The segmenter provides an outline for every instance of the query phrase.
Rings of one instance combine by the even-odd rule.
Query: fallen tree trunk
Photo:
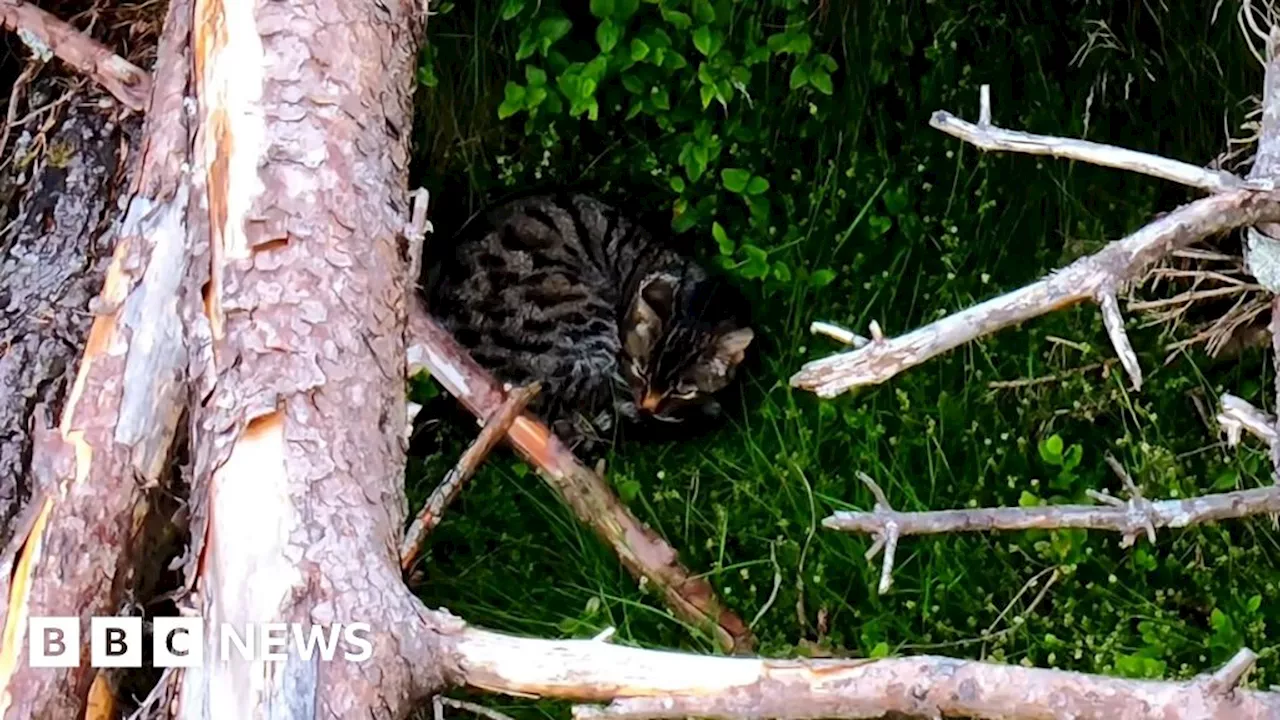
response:
[[[171,446],[183,405],[184,334],[175,308],[188,260],[185,220],[188,195],[181,171],[186,145],[182,106],[186,72],[174,37],[182,36],[182,2],[171,6],[170,33],[161,43],[150,113],[123,217],[117,223],[115,251],[96,302],[89,308],[95,315],[56,429],[37,425],[28,473],[34,489],[25,524],[5,560],[8,600],[2,615],[5,643],[0,649],[0,714],[7,718],[68,718],[78,713],[94,678],[85,644],[78,667],[33,668],[23,650],[29,616],[68,616],[81,618],[81,637],[89,637],[89,616],[118,613],[132,584],[147,502],[169,467]]]

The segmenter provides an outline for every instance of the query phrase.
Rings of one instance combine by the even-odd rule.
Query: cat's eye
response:
[[[680,384],[675,389],[671,396],[677,399],[686,400],[692,399],[698,394],[698,389],[695,385],[689,384]]]

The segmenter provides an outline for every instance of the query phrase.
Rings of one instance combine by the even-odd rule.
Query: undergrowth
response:
[[[753,298],[760,362],[732,419],[706,442],[622,445],[609,461],[609,480],[638,516],[660,531],[754,629],[764,654],[873,656],[923,652],[1130,676],[1184,678],[1222,662],[1244,644],[1262,655],[1252,682],[1267,687],[1280,671],[1267,622],[1277,620],[1277,534],[1270,518],[1160,533],[1157,542],[1120,550],[1116,535],[1078,531],[987,534],[904,539],[891,593],[877,596],[878,565],[862,560],[870,539],[822,530],[819,520],[834,509],[871,506],[854,470],[876,478],[900,510],[1086,501],[1085,489],[1121,490],[1102,457],[1109,451],[1124,463],[1148,497],[1176,497],[1270,483],[1268,459],[1256,445],[1228,451],[1201,412],[1225,389],[1270,408],[1268,359],[1258,351],[1224,361],[1180,353],[1168,365],[1155,331],[1130,330],[1147,376],[1141,393],[1129,392],[1094,308],[1066,310],[958,349],[877,386],[828,402],[789,388],[786,380],[803,362],[839,349],[806,329],[817,318],[862,330],[874,319],[892,335],[1034,279],[1190,199],[1183,189],[1126,173],[1024,156],[985,156],[927,127],[935,109],[975,118],[979,84],[991,85],[995,122],[1009,128],[1093,139],[1202,163],[1217,155],[1244,118],[1263,77],[1230,13],[1197,1],[1057,3],[1031,0],[816,2],[797,0],[507,0],[437,4],[421,65],[415,182],[431,189],[438,234],[507,194],[537,187],[576,186],[643,214],[736,279]],[[545,636],[587,637],[614,625],[618,642],[715,652],[711,639],[677,622],[509,452],[488,461],[432,538],[420,595],[486,627]],[[452,401],[425,385],[429,418],[415,439],[409,491],[416,506],[471,439],[473,424],[452,422]],[[519,714],[565,714],[561,705],[493,702]],[[1013,388],[990,382],[1043,379]]]

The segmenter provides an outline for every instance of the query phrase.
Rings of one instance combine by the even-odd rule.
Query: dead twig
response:
[[[1086,256],[1036,282],[948,316],[891,340],[873,334],[869,344],[806,363],[790,380],[791,386],[809,390],[823,397],[833,397],[858,386],[880,383],[911,367],[982,336],[1079,302],[1091,300],[1101,304],[1107,332],[1135,388],[1141,387],[1142,374],[1125,332],[1116,299],[1119,289],[1165,255],[1214,234],[1237,228],[1280,221],[1280,196],[1271,191],[1271,181],[1252,180],[1235,189],[1225,188],[1213,195],[1182,206],[1093,255]],[[1112,165],[1134,169],[1126,161],[1116,160]],[[984,101],[983,117],[989,117],[989,108]],[[988,124],[980,120],[978,128]]]
[[[104,45],[82,33],[64,21],[24,0],[0,0],[0,23],[7,29],[15,32],[40,60],[47,61],[49,57],[56,56],[78,72],[92,78],[128,108],[140,112],[145,110],[151,94],[151,79],[149,74],[116,54]]]
[[[1277,440],[1276,417],[1257,408],[1245,400],[1230,394],[1223,394],[1220,400],[1221,409],[1217,417],[1220,426],[1227,435],[1228,446],[1237,446],[1241,440],[1242,433],[1246,431],[1270,445]]]
[[[1118,532],[1122,535],[1121,547],[1130,547],[1141,533],[1154,543],[1156,528],[1181,528],[1211,522],[1280,512],[1280,485],[1189,498],[1152,501],[1144,498],[1136,485],[1120,465],[1108,455],[1108,461],[1120,476],[1130,496],[1127,501],[1102,492],[1090,491],[1089,495],[1103,505],[1065,505],[1030,507],[975,508],[934,511],[901,512],[893,509],[878,486],[862,472],[858,477],[871,488],[877,500],[872,511],[838,511],[823,520],[824,528],[867,534],[875,539],[866,556],[871,560],[883,547],[886,551],[879,590],[884,593],[890,585],[894,551],[901,536],[968,532],[1077,528]]]
[[[476,439],[429,497],[409,528],[401,547],[401,566],[406,570],[414,563],[428,535],[440,522],[444,510],[457,496],[487,456],[503,439],[516,419],[541,389],[538,383],[513,389],[502,403],[486,420],[484,426]]]
[[[1246,182],[1233,174],[1142,152],[1077,139],[1040,135],[1001,128],[990,124],[989,86],[983,84],[980,89],[980,119],[976,124],[961,119],[946,111],[936,111],[929,121],[932,127],[985,151],[1006,152],[1062,158],[1149,175],[1210,192],[1221,192],[1244,187]]]

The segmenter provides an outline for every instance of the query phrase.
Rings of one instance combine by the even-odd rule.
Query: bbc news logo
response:
[[[305,661],[317,654],[324,661],[364,662],[372,656],[373,646],[369,637],[370,627],[367,623],[336,624],[325,626],[290,623],[262,623],[237,627],[232,624],[221,624],[213,648],[221,662],[239,659],[250,661],[282,661],[288,658],[290,649]],[[100,668],[143,668],[143,647],[145,639],[141,617],[91,617],[89,642],[91,667]],[[205,622],[199,617],[157,617],[152,620],[151,667],[198,667],[205,661]],[[29,622],[29,664],[33,667],[77,667],[81,660],[81,623],[78,617],[32,617]]]

